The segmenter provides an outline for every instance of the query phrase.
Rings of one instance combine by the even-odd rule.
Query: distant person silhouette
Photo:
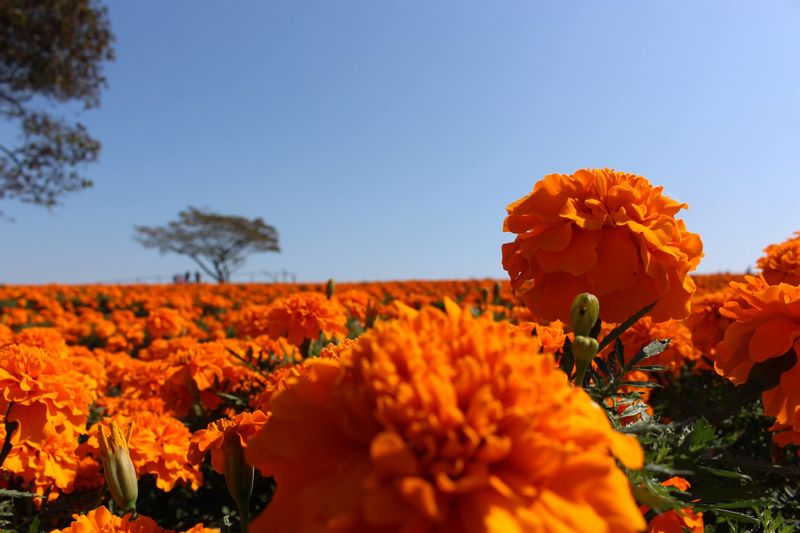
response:
[[[195,281],[196,285],[197,284],[201,283],[201,274],[199,271],[195,271],[194,275]]]

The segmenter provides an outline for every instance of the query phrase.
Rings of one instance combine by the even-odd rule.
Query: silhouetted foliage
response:
[[[243,264],[248,255],[261,252],[279,252],[278,237],[277,230],[260,218],[250,219],[239,216],[217,214],[208,210],[189,207],[179,213],[179,219],[161,227],[136,226],[134,238],[148,248],[156,248],[162,253],[172,252],[190,257],[209,275],[220,283],[229,281],[231,272]]]
[[[100,91],[106,84],[103,68],[104,62],[113,59],[112,35],[106,9],[92,0],[3,0],[0,4],[0,118],[19,124],[21,134],[18,146],[6,146],[0,143],[0,199],[13,199],[49,207],[56,205],[64,194],[85,189],[93,184],[80,173],[80,166],[98,159],[100,143],[89,135],[84,125],[59,118],[44,109],[48,104],[78,102],[86,109],[98,106]]]

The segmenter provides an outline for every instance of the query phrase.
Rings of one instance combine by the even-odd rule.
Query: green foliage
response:
[[[604,359],[596,358],[585,389],[606,411],[612,424],[620,431],[637,436],[645,451],[645,469],[628,472],[637,501],[650,508],[648,518],[665,511],[690,507],[703,514],[707,531],[749,531],[786,533],[800,526],[800,463],[794,448],[780,449],[773,446],[769,429],[774,420],[764,415],[758,394],[748,394],[743,402],[742,390],[713,372],[688,365],[675,376],[660,366],[648,364],[649,359],[663,352],[669,345],[669,339],[653,340],[631,357],[627,357],[619,337],[627,329],[620,327],[612,331],[600,344],[613,346],[612,353]],[[685,493],[660,483],[673,476],[683,477],[691,483],[691,488]],[[569,342],[562,349],[560,364],[568,374],[571,367]],[[633,381],[625,377],[633,370],[652,374],[651,381]],[[652,391],[646,404],[642,398],[644,389]],[[631,319],[626,322],[630,327],[635,321]]]

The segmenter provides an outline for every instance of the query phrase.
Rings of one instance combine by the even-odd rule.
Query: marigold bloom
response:
[[[549,357],[537,356],[540,347],[535,337],[520,334],[486,317],[476,318],[447,301],[447,314],[431,308],[389,322],[380,322],[338,359],[311,359],[304,363],[311,371],[307,379],[296,381],[273,398],[271,419],[249,443],[246,456],[251,464],[271,464],[278,488],[271,504],[253,523],[253,530],[300,531],[331,529],[361,531],[378,528],[390,530],[493,531],[639,531],[645,527],[624,474],[616,466],[614,455],[629,467],[641,467],[643,458],[637,439],[614,432],[601,409],[581,390],[570,386]]]
[[[44,437],[45,425],[54,428],[63,426],[72,431],[79,431],[85,426],[89,405],[92,399],[90,389],[84,376],[73,369],[68,359],[56,353],[36,347],[14,344],[0,346],[0,409],[0,413],[5,413],[10,402],[14,403],[8,418],[19,422],[19,427],[12,436],[12,442],[17,443],[23,440],[30,439],[41,441]]]
[[[191,436],[187,427],[179,420],[171,416],[139,411],[131,416],[116,415],[112,420],[119,426],[126,427],[133,421],[133,429],[128,440],[129,454],[138,475],[152,474],[156,477],[156,487],[168,492],[178,483],[182,483],[194,489],[198,489],[202,480],[202,475],[188,463],[187,458]],[[84,447],[98,457],[99,445],[96,435],[92,434]]]
[[[570,303],[580,292],[589,292],[599,297],[603,320],[620,323],[654,300],[659,303],[648,313],[657,321],[685,317],[689,312],[689,300],[696,287],[688,273],[696,267],[702,255],[702,244],[698,235],[688,232],[683,221],[674,217],[685,206],[662,194],[662,187],[654,187],[643,177],[607,169],[582,169],[571,175],[550,174],[539,181],[530,194],[509,205],[503,229],[517,234],[516,241],[502,245],[503,267],[509,273],[512,288],[522,292],[523,299],[536,315],[544,319],[570,321]]]
[[[769,284],[787,283],[796,285],[800,283],[800,230],[795,235],[782,243],[769,245],[764,249],[765,255],[759,259],[756,266],[762,270],[762,275]]]
[[[763,277],[746,276],[744,283],[731,282],[732,296],[720,311],[721,315],[732,320],[718,349],[715,365],[717,372],[737,384],[744,383],[757,363],[780,357],[793,349],[795,354],[800,354],[800,287],[783,283],[770,286]],[[778,385],[762,394],[765,416],[776,416],[778,424],[791,426],[800,430],[800,418],[797,414],[800,409],[800,365],[795,361],[794,365],[782,374]]]
[[[18,344],[38,347],[50,352],[54,352],[60,357],[65,357],[69,355],[69,349],[65,340],[61,334],[57,329],[46,327],[32,327],[23,329],[14,335],[14,343]]]
[[[14,445],[2,465],[2,470],[10,473],[21,478],[24,483],[31,485],[30,491],[40,496],[53,500],[57,498],[60,492],[69,494],[74,488],[74,483],[79,466],[79,459],[75,452],[78,446],[77,435],[74,431],[65,431],[57,432],[46,430],[40,441],[26,440]],[[4,424],[0,423],[0,443],[5,437],[5,431]],[[37,505],[42,500],[36,500]]]
[[[184,332],[189,325],[185,319],[178,310],[167,308],[161,308],[150,311],[146,323],[146,330],[149,335],[154,338],[173,337],[178,337]]]
[[[372,299],[369,293],[363,290],[355,289],[351,289],[341,292],[337,292],[334,297],[338,301],[343,305],[350,317],[359,321],[363,324],[366,320],[369,308],[373,304]]]
[[[231,418],[221,419],[209,424],[207,429],[196,431],[192,436],[187,458],[191,464],[198,465],[202,464],[204,458],[207,453],[211,453],[211,464],[215,471],[220,474],[224,473],[224,450],[226,441],[235,440],[245,449],[250,438],[263,427],[267,420],[267,415],[259,410],[255,411],[240,413]]]
[[[61,530],[54,530],[54,533],[171,533],[159,527],[153,519],[145,516],[138,516],[134,521],[129,514],[123,517],[114,516],[104,505],[83,515],[77,514],[72,515],[74,520],[70,526]]]
[[[548,325],[544,325],[531,322],[524,322],[516,326],[510,326],[516,328],[520,331],[530,335],[535,335],[541,347],[543,352],[555,354],[561,350],[568,336],[564,329],[564,324],[559,321],[554,321]]]
[[[347,317],[345,309],[337,300],[328,300],[324,294],[315,292],[301,292],[277,300],[272,303],[266,313],[265,330],[252,331],[251,333],[266,334],[273,338],[284,337],[292,344],[301,345],[305,339],[317,339],[322,332],[330,338],[341,338],[347,335]]]
[[[232,357],[221,341],[200,343],[191,348],[178,351],[161,362],[163,385],[160,392],[166,403],[172,407],[179,416],[184,416],[195,402],[209,409],[213,409],[222,402],[215,392],[225,392],[249,375],[250,371]]]
[[[703,517],[703,513],[695,512],[689,507],[677,511],[671,510],[655,516],[648,524],[647,529],[648,533],[703,533],[705,529]],[[664,486],[671,486],[685,492],[690,488],[690,483],[686,480],[680,477],[672,477],[661,483]],[[646,506],[642,511],[647,512]]]
[[[729,290],[719,290],[695,296],[692,301],[692,309],[689,317],[685,320],[685,324],[691,332],[692,343],[699,352],[713,358],[716,354],[718,344],[723,340],[726,329],[731,324],[731,319],[721,315],[720,310],[726,301],[732,296]]]

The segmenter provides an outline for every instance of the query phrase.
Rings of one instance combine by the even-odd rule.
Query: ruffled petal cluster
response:
[[[758,260],[756,266],[762,270],[762,274],[766,281],[772,284],[784,283],[795,284],[800,284],[800,230],[795,235],[795,236],[781,243],[769,245],[764,249],[765,255]]]
[[[649,303],[658,302],[649,314],[657,321],[686,317],[690,309],[690,299],[696,287],[688,273],[695,269],[702,256],[702,244],[698,235],[687,231],[683,221],[674,217],[686,206],[662,194],[662,187],[655,187],[643,177],[607,169],[582,169],[571,175],[550,174],[537,183],[530,194],[509,205],[503,230],[517,234],[516,240],[502,246],[503,266],[510,276],[512,288],[523,293],[523,299],[537,317],[548,320],[559,319],[568,323],[570,305],[574,297],[581,292],[590,292],[600,299],[603,320],[620,323]]]
[[[240,413],[230,418],[220,419],[209,424],[207,429],[196,431],[192,436],[187,458],[192,465],[201,465],[207,453],[211,453],[211,465],[217,473],[224,474],[224,449],[226,441],[236,441],[242,448],[246,448],[251,437],[261,429],[267,420],[267,415],[260,410]]]
[[[120,517],[113,514],[104,505],[83,515],[77,514],[73,515],[74,521],[66,528],[52,532],[55,533],[174,533],[159,527],[153,519],[142,515],[132,519],[130,514]]]
[[[800,352],[800,286],[783,283],[771,285],[762,277],[746,276],[744,283],[731,282],[731,297],[720,311],[721,315],[731,320],[723,339],[718,348],[715,364],[716,371],[738,385],[753,378],[751,374],[755,365],[780,357],[786,357],[793,362],[790,368],[781,374],[778,386],[766,391],[762,395],[765,416],[775,416],[779,425],[800,430],[800,367],[797,363],[797,356]]]
[[[344,338],[347,333],[347,314],[345,309],[337,300],[329,300],[324,294],[315,292],[303,292],[277,299],[267,308],[261,308],[254,310],[244,310],[237,328],[240,334],[255,336],[266,334],[273,338],[284,337],[291,343],[299,346],[307,339],[317,339],[322,332],[329,338]]]
[[[8,419],[19,422],[19,426],[12,437],[14,443],[29,439],[39,442],[44,440],[46,427],[56,431],[80,432],[86,422],[89,405],[93,398],[91,381],[74,369],[66,355],[33,346],[11,344],[0,347],[0,416],[5,414],[12,401],[13,405]]]
[[[133,429],[128,444],[130,457],[138,475],[153,474],[156,479],[156,486],[165,491],[171,491],[179,482],[197,491],[202,481],[202,475],[187,460],[191,437],[191,433],[181,421],[171,416],[143,411],[134,413],[129,416],[117,415],[113,417],[114,422],[121,427],[127,427],[133,421]],[[96,435],[94,431],[83,447],[96,458],[99,458],[99,444]]]
[[[513,331],[487,317],[476,318],[447,301],[447,314],[431,307],[417,313],[406,312],[398,321],[380,322],[337,358],[306,360],[309,376],[295,380],[271,400],[271,419],[248,444],[247,457],[249,463],[273,468],[278,491],[268,508],[250,526],[255,531],[377,530],[430,531],[547,531],[632,532],[644,529],[645,523],[633,499],[627,478],[617,465],[615,457],[629,467],[642,467],[643,455],[636,438],[614,432],[602,410],[580,389],[571,387],[549,357],[542,355],[536,338]]]

